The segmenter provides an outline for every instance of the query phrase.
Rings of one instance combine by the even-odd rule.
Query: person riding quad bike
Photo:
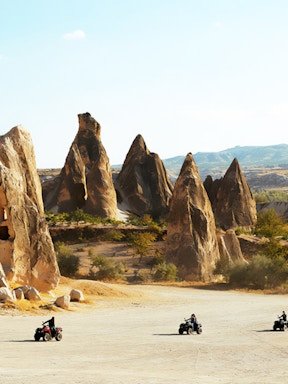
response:
[[[49,325],[51,332],[53,338],[55,334],[55,319],[53,316],[52,318],[42,323],[43,325],[48,324],[48,327]]]
[[[274,321],[273,330],[276,331],[279,329],[280,331],[284,331],[286,326],[286,328],[288,327],[287,320],[287,316],[285,312],[286,311],[283,311],[281,316],[278,316],[278,320],[276,320]]]
[[[179,331],[177,332],[182,335],[185,331],[187,334],[191,334],[194,332],[198,333],[196,334],[201,334],[202,332],[202,325],[198,322],[195,314],[192,314],[189,319],[184,319],[185,321],[185,323],[181,323],[179,327]]]

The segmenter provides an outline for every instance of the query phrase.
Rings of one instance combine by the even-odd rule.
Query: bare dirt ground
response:
[[[160,384],[199,383],[203,384],[234,383],[266,383],[287,382],[288,332],[270,332],[275,317],[287,306],[287,295],[263,295],[226,291],[213,291],[190,288],[151,286],[119,286],[122,292],[127,292],[127,298],[96,301],[94,309],[77,312],[63,312],[55,314],[57,322],[64,330],[64,339],[60,342],[33,342],[34,329],[40,325],[44,317],[34,316],[0,316],[0,340],[1,344],[0,367],[0,384],[6,384],[48,384],[62,384],[66,383],[79,384]],[[178,335],[178,324],[194,311],[203,325],[203,335]]]

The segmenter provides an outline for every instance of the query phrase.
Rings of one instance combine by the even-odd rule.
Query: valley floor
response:
[[[197,384],[238,383],[267,383],[286,382],[288,378],[287,364],[288,354],[288,332],[270,332],[275,316],[287,308],[288,301],[286,295],[262,295],[229,291],[214,291],[189,288],[153,286],[119,286],[120,290],[128,295],[124,298],[101,300],[90,311],[54,313],[57,323],[63,327],[63,340],[59,342],[54,341],[46,343],[33,341],[34,330],[45,318],[37,316],[0,316],[0,339],[1,347],[0,370],[0,384],[39,384],[62,384],[66,383],[77,384],[166,384],[193,383]],[[203,325],[203,335],[178,335],[178,325],[194,311]]]

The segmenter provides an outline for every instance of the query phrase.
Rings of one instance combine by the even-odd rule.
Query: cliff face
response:
[[[178,267],[181,277],[188,279],[198,279],[206,281],[211,280],[216,263],[220,256],[217,242],[215,222],[210,201],[204,187],[194,160],[191,154],[187,154],[179,176],[176,182],[172,198],[168,222],[166,249],[166,256],[167,260],[174,262]]]
[[[116,218],[117,206],[116,195],[112,180],[112,174],[110,168],[109,160],[101,141],[101,128],[98,122],[88,113],[78,114],[79,124],[79,130],[71,146],[64,166],[60,174],[55,180],[43,184],[43,195],[45,207],[48,210],[63,212],[75,211],[78,207],[86,212],[102,217],[111,218]]]
[[[118,195],[119,202],[129,211],[138,215],[151,214],[155,219],[167,215],[173,188],[171,183],[168,178],[163,163],[157,154],[150,152],[147,147],[142,136],[138,135],[133,142],[127,155],[121,171],[118,176],[115,184]]]
[[[36,168],[33,145],[29,133],[21,127],[15,127],[5,135],[0,137],[0,261],[7,277],[11,281],[24,284],[30,284],[41,290],[48,290],[53,288],[58,284],[59,272],[52,242],[45,219],[41,191],[41,185]]]

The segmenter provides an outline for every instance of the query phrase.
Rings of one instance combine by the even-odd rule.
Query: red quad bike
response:
[[[53,337],[54,338],[58,341],[61,341],[62,339],[62,328],[59,327],[55,328],[55,330],[53,333],[48,325],[43,325],[42,328],[38,328],[35,330],[34,339],[36,341],[40,341],[41,338],[43,338],[43,341],[51,341]]]

